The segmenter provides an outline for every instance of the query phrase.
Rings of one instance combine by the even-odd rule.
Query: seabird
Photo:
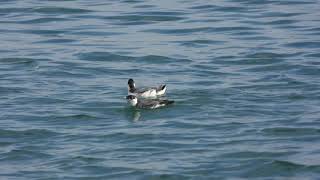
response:
[[[128,82],[128,95],[133,95],[137,97],[148,98],[153,98],[159,96],[164,95],[166,90],[166,85],[160,85],[159,87],[141,88],[140,89],[136,88],[135,83],[133,79],[129,79]]]
[[[144,99],[142,100],[137,98],[136,96],[132,95],[127,95],[126,98],[129,104],[134,107],[145,109],[153,109],[169,105],[174,103],[175,102],[171,100],[157,99]]]

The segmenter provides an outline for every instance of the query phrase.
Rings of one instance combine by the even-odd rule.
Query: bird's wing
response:
[[[148,99],[140,101],[139,106],[142,108],[152,108],[158,105],[159,105],[159,101],[155,100]]]
[[[143,93],[148,91],[152,89],[150,88],[139,88],[141,89],[137,89],[136,92],[137,93]]]
[[[163,100],[159,100],[159,104],[163,105],[167,105],[175,103],[173,102],[175,101],[164,99]]]
[[[161,85],[155,88],[158,92],[159,91],[163,90],[166,86],[164,83],[163,85]]]

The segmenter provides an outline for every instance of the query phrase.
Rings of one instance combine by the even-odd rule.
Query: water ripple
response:
[[[74,8],[58,7],[37,7],[39,8],[34,8],[30,10],[31,12],[47,14],[77,14],[90,13],[91,11],[87,9]]]

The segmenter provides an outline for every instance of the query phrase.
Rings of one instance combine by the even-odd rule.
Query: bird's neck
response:
[[[134,84],[129,84],[131,85],[128,85],[129,92],[133,93],[136,89]]]

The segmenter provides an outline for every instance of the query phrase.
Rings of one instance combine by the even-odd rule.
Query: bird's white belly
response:
[[[153,109],[165,106],[164,104],[158,104],[154,105],[151,109]]]
[[[140,94],[137,95],[144,98],[153,97],[157,96],[157,93],[155,89],[151,89],[149,90],[148,90]]]

